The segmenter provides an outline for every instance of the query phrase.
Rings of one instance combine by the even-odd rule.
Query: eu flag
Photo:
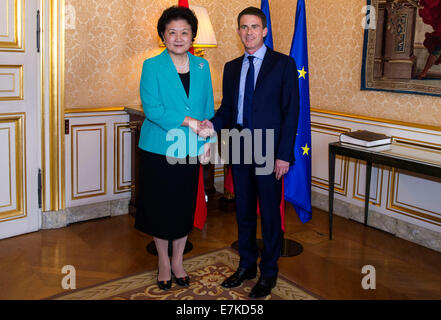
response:
[[[308,222],[311,218],[311,140],[310,109],[308,56],[307,49],[307,32],[305,6],[305,0],[297,0],[297,6],[294,35],[290,53],[296,62],[299,80],[300,107],[297,134],[294,150],[296,161],[285,177],[285,199],[292,203],[302,223]]]
[[[272,49],[274,49],[273,44],[272,32],[271,27],[271,22],[269,5],[268,0],[261,0],[261,9],[265,15],[266,16],[268,33],[264,40],[264,44],[268,47]]]

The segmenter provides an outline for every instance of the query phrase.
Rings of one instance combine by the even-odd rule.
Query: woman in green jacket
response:
[[[209,65],[207,61],[188,52],[197,33],[197,18],[189,8],[173,6],[165,10],[157,23],[158,33],[167,48],[162,53],[144,61],[140,85],[140,93],[143,109],[146,117],[141,129],[139,145],[141,152],[140,177],[140,192],[135,221],[135,228],[154,237],[155,244],[158,252],[158,286],[164,290],[170,288],[173,274],[178,285],[189,286],[189,278],[183,267],[183,253],[188,235],[192,230],[196,205],[199,171],[198,155],[203,154],[208,132],[201,125],[202,120],[211,118],[214,114],[213,92]],[[173,242],[173,253],[170,261],[168,254],[168,241]]]

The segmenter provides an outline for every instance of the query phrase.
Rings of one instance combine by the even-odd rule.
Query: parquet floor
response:
[[[314,208],[312,220],[305,225],[300,222],[292,208],[288,203],[285,238],[299,241],[304,247],[303,253],[294,257],[282,257],[279,261],[280,272],[295,283],[326,299],[441,299],[441,253],[423,247],[361,224],[336,216],[334,220],[334,240],[328,241],[328,216],[326,212]],[[41,299],[63,292],[61,281],[65,275],[61,271],[64,265],[75,266],[77,289],[152,269],[156,267],[156,257],[147,253],[145,248],[152,238],[133,229],[134,220],[129,214],[74,224],[62,229],[46,230],[7,239],[0,240],[0,299]],[[195,229],[189,238],[195,248],[184,256],[189,257],[228,246],[237,239],[237,234],[234,211],[226,212],[219,210],[217,201],[210,202],[207,224],[203,231]],[[364,290],[360,284],[364,275],[361,270],[364,265],[373,265],[376,271],[376,290]]]

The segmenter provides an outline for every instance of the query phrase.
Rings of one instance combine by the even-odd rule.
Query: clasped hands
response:
[[[198,135],[203,138],[207,138],[212,136],[215,134],[214,127],[211,121],[207,119],[206,119],[202,121],[195,119],[193,119],[189,121],[189,128]]]
[[[205,139],[214,135],[215,135],[214,127],[212,123],[207,119],[201,121],[190,117],[186,117],[183,124],[188,126],[191,130],[199,136]],[[205,142],[204,147],[204,153],[200,155],[200,160],[202,164],[207,164],[210,160],[210,144]]]

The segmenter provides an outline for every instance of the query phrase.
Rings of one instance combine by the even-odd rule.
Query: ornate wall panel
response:
[[[114,192],[117,193],[129,191],[131,187],[131,131],[128,123],[116,123],[114,126],[115,153],[114,151],[115,158],[114,167],[115,167],[114,174]]]
[[[71,146],[72,190],[72,200],[107,194],[107,153],[106,149],[107,137],[107,128],[105,123],[77,125],[71,126]]]
[[[388,187],[388,194],[387,209],[403,214],[416,219],[434,224],[441,227],[441,212],[439,204],[433,202],[433,199],[439,199],[441,192],[441,179],[429,179],[422,175],[418,175],[404,171],[392,169],[389,174]]]
[[[0,101],[15,100],[23,100],[23,65],[0,65]]]
[[[25,153],[24,140],[24,114],[10,115],[0,114],[0,148],[2,151],[0,154],[0,221],[22,218],[26,216],[25,205],[25,191],[26,182],[24,168],[25,159],[24,158]]]
[[[0,0],[0,51],[24,51],[24,6],[25,0]]]

